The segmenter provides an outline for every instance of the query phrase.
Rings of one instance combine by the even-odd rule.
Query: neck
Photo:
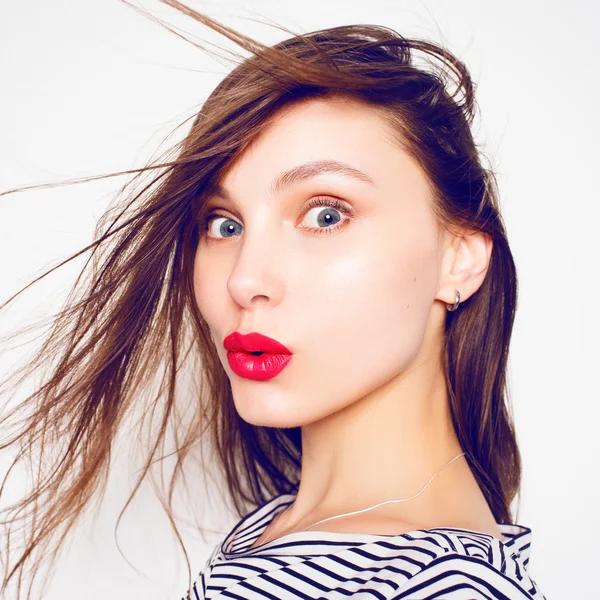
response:
[[[359,510],[387,500],[407,498],[419,492],[439,468],[462,452],[451,421],[443,372],[434,365],[423,364],[411,374],[404,373],[363,398],[319,421],[302,427],[302,445],[303,449],[301,481],[295,502],[286,513],[286,529],[294,529],[333,515]],[[429,488],[418,498],[406,503],[389,505],[391,513],[406,521],[423,522],[439,514],[441,499],[458,478],[472,476],[464,456],[441,472]]]

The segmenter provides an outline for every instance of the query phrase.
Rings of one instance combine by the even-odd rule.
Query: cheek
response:
[[[313,415],[324,416],[342,408],[373,391],[406,369],[421,349],[432,301],[435,277],[433,256],[427,249],[394,245],[383,247],[366,242],[350,254],[330,261],[327,269],[308,283],[300,296],[311,299],[298,312],[299,317],[294,324],[294,331],[301,335],[305,355],[302,359],[304,402],[309,398]]]
[[[372,356],[382,352],[414,353],[422,336],[430,305],[431,283],[424,273],[422,265],[410,260],[402,259],[388,252],[367,256],[363,253],[333,262],[321,282],[322,295],[317,306],[311,302],[313,325],[319,325],[316,331],[327,332],[328,343],[338,347],[349,356]],[[318,297],[318,290],[313,290],[312,297]]]

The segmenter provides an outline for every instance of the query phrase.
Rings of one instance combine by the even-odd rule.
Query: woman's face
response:
[[[438,230],[431,208],[431,190],[421,168],[394,143],[389,129],[374,109],[356,102],[337,99],[311,99],[284,109],[277,118],[234,163],[220,183],[227,198],[214,194],[201,214],[217,214],[201,234],[194,265],[194,287],[198,308],[207,322],[223,366],[230,380],[235,403],[240,416],[250,424],[277,427],[296,427],[317,421],[358,401],[406,370],[419,352],[439,284],[440,264]],[[236,374],[229,363],[223,341],[232,332],[259,332],[285,345],[293,355],[283,370],[271,379],[257,380]],[[308,207],[315,199],[325,204]]]

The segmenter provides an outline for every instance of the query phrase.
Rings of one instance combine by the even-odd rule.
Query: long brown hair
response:
[[[199,217],[207,194],[233,161],[270,122],[281,107],[309,98],[345,96],[364,103],[384,116],[399,144],[417,160],[435,190],[434,208],[443,227],[487,233],[494,243],[489,268],[480,289],[446,318],[444,354],[451,415],[461,447],[497,522],[512,523],[510,505],[520,488],[521,462],[509,407],[506,374],[508,352],[517,299],[516,271],[499,208],[494,171],[484,167],[471,130],[476,111],[473,82],[465,65],[445,48],[425,40],[407,39],[388,27],[354,24],[293,36],[270,48],[174,0],[163,1],[219,33],[251,53],[224,78],[201,107],[185,139],[142,169],[124,172],[135,174],[122,191],[122,197],[100,220],[93,243],[63,263],[87,252],[91,255],[39,353],[18,374],[12,388],[53,362],[43,383],[2,417],[7,432],[0,448],[19,447],[12,467],[31,461],[36,471],[32,490],[17,503],[4,509],[7,546],[2,590],[17,580],[19,597],[27,566],[33,566],[28,598],[42,558],[55,561],[64,540],[86,508],[105,487],[114,443],[129,417],[143,410],[140,427],[153,425],[146,464],[123,512],[155,462],[164,460],[166,439],[173,443],[176,460],[164,506],[185,553],[171,509],[174,491],[194,450],[208,439],[226,484],[228,497],[239,516],[277,494],[295,492],[299,482],[302,450],[300,428],[255,427],[243,421],[236,412],[229,382],[193,296],[192,267],[199,234]],[[10,539],[19,533],[25,536],[22,550],[10,560]],[[194,373],[194,386],[185,388],[185,374]],[[25,288],[2,305],[7,307]]]

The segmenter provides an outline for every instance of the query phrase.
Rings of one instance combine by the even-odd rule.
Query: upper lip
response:
[[[271,338],[255,332],[246,334],[242,334],[236,331],[230,334],[225,338],[223,343],[226,350],[234,352],[244,351],[247,352],[260,352],[278,354],[291,354],[291,351],[279,342]]]

